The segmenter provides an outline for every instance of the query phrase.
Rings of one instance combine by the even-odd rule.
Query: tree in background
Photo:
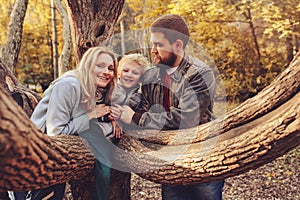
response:
[[[141,0],[133,1],[129,0],[129,6],[134,9],[132,14],[136,16],[136,26],[132,28],[145,28],[159,15],[167,12],[180,14],[190,23],[191,38],[194,42],[202,44],[215,63],[222,76],[227,92],[228,99],[234,101],[241,102],[254,95],[267,85],[282,71],[292,58],[299,47],[298,36],[299,36],[300,4],[298,0],[291,0],[283,2],[276,0],[221,0],[199,1],[171,0],[167,1]],[[147,5],[146,9],[141,5]],[[145,13],[143,9],[147,10]]]
[[[250,99],[228,114],[225,118],[210,122],[215,125],[213,131],[207,124],[191,130],[164,133],[160,134],[149,132],[140,133],[152,137],[135,138],[130,135],[124,135],[119,144],[128,152],[137,153],[135,157],[128,157],[123,154],[117,154],[119,159],[133,169],[140,167],[140,169],[154,169],[149,173],[140,173],[140,175],[150,180],[162,183],[188,183],[218,179],[237,174],[250,169],[255,168],[283,154],[299,144],[299,80],[299,65],[300,57],[299,53],[297,57],[287,70],[271,85],[254,98]],[[38,131],[20,109],[12,101],[3,88],[10,90],[14,89],[13,85],[4,78],[9,73],[5,71],[1,75],[0,97],[1,101],[1,150],[1,191],[14,189],[25,190],[70,180],[86,178],[93,167],[94,158],[77,137],[61,136],[50,138]],[[73,18],[72,25],[73,31],[77,31],[74,37],[80,40],[75,40],[76,55],[78,59],[88,45],[97,45],[109,38],[110,34],[123,3],[118,1],[117,7],[109,7],[113,4],[108,3],[99,5],[94,1],[86,0],[81,8],[76,0],[69,0],[68,5]],[[157,169],[158,160],[164,162],[166,157],[174,157],[174,147],[181,152],[188,145],[188,151],[174,163],[164,164]],[[204,152],[203,157],[199,157],[199,150],[215,143],[217,139],[218,143],[209,152]],[[19,173],[20,166],[25,167],[30,173]],[[157,145],[163,150],[160,155],[155,153]],[[77,192],[75,198],[83,197],[84,192]],[[91,18],[79,18],[89,13]],[[80,32],[87,28],[91,28],[91,32]],[[103,18],[107,19],[107,24],[101,24]],[[75,26],[84,24],[88,27],[82,26],[77,30]],[[1,69],[6,70],[5,66],[0,62]],[[102,17],[92,18],[98,14]],[[90,22],[81,24],[83,20]],[[119,191],[121,187],[118,187],[115,191]],[[91,10],[90,6],[96,9]],[[177,140],[173,140],[175,135]]]
[[[8,30],[5,47],[4,45],[2,51],[2,56],[6,58],[4,61],[6,66],[8,67],[10,71],[15,72],[15,67],[18,60],[19,54],[20,52],[22,39],[23,25],[26,12],[28,3],[28,0],[23,0],[25,1],[16,1],[10,15],[10,22],[8,26]]]
[[[68,15],[66,9],[61,1],[62,0],[54,0],[55,2],[56,7],[62,19],[63,25],[63,31],[62,35],[63,41],[63,47],[61,53],[59,57],[59,64],[58,62],[59,68],[59,76],[60,76],[69,69],[70,69],[70,65],[72,60],[72,42],[70,30],[70,23],[68,17]]]
[[[36,91],[41,92],[45,90],[53,79],[54,72],[53,69],[52,39],[51,20],[51,10],[50,1],[46,0],[39,1],[35,0],[30,0],[28,6],[27,13],[24,22],[22,38],[22,42],[19,43],[21,48],[18,60],[15,67],[15,71],[18,77],[19,81],[25,85],[29,86]],[[68,25],[66,21],[66,10],[61,10],[61,6],[57,6],[60,14],[57,16],[58,44],[58,48],[60,56],[60,68],[63,69],[62,72],[72,68],[75,66],[71,56],[72,48],[70,44],[71,40],[70,31],[68,32]],[[11,12],[10,6],[13,2],[8,0],[7,4],[3,4],[0,6],[1,10],[6,10],[8,16]],[[1,31],[6,32],[9,17],[2,21]],[[0,40],[3,47],[6,37]],[[57,3],[61,2],[57,0],[56,5]]]

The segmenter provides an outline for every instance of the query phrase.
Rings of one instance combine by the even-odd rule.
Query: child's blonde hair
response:
[[[136,53],[132,54],[124,55],[119,62],[118,72],[118,76],[119,75],[123,65],[128,62],[132,62],[138,64],[142,69],[141,74],[143,74],[149,66],[150,65],[149,62],[146,57],[141,54]]]

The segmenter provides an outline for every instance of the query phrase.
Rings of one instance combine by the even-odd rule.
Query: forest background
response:
[[[299,50],[300,23],[300,3],[296,0],[283,1],[275,0],[210,0],[196,1],[171,0],[153,1],[127,0],[115,29],[115,48],[122,47],[122,51],[117,53],[123,54],[126,50],[124,46],[131,50],[137,41],[134,36],[129,40],[123,40],[121,36],[124,32],[129,33],[138,30],[142,31],[149,26],[154,19],[165,13],[177,13],[184,17],[190,26],[192,42],[189,46],[191,53],[209,63],[219,73],[218,80],[222,81],[225,89],[227,101],[240,103],[256,94],[273,80],[289,63]],[[50,82],[58,76],[54,57],[61,55],[65,42],[63,35],[63,18],[55,8],[56,18],[53,17],[53,7],[50,0],[29,0],[24,26],[22,40],[22,45],[15,72],[20,82],[29,87],[40,92],[47,88]],[[296,150],[257,170],[227,179],[224,194],[225,199],[234,199],[247,196],[253,199],[262,197],[293,199],[299,197],[299,167],[300,149]],[[15,0],[3,0],[0,6],[0,47],[5,46],[7,29],[11,12],[14,5]],[[145,181],[139,180],[134,186],[136,191],[133,195],[138,197],[153,194],[153,186],[158,192],[160,186],[151,184],[148,190],[144,188]],[[71,56],[64,70],[75,68],[75,59]],[[58,51],[57,55],[53,53],[56,47]],[[158,199],[159,191],[154,199]],[[216,97],[222,97],[219,92]]]
[[[115,35],[121,35],[127,32],[146,29],[156,17],[166,13],[177,13],[184,17],[188,22],[191,32],[191,39],[190,50],[196,56],[214,66],[225,89],[227,101],[239,103],[253,96],[272,81],[290,62],[299,50],[300,23],[300,3],[296,0],[283,1],[277,0],[210,0],[200,1],[164,0],[160,1],[150,0],[126,0],[123,11],[115,28]],[[61,54],[64,45],[63,30],[63,18],[57,9],[52,10],[51,1],[45,0],[30,0],[27,9],[23,32],[21,49],[15,72],[20,82],[41,93],[57,75],[55,71],[54,50],[58,50],[57,55]],[[6,36],[10,14],[14,4],[14,0],[3,0],[0,6],[1,15],[0,24],[0,47],[4,46],[6,42]],[[136,37],[124,40],[116,38],[115,46],[129,47],[136,44]],[[72,55],[64,71],[75,67],[75,61]],[[121,54],[127,51],[123,48]]]

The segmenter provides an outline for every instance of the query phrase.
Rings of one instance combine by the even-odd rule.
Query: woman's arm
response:
[[[87,113],[87,108],[82,107],[82,108],[79,107],[81,102],[81,90],[79,82],[74,78],[66,78],[59,81],[53,86],[51,95],[49,99],[49,103],[48,108],[46,115],[46,126],[47,134],[51,136],[61,134],[75,134],[83,131],[89,128],[89,119]],[[73,116],[75,112],[79,112],[75,117]]]

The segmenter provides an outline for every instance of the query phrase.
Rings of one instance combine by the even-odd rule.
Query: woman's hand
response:
[[[117,121],[114,120],[110,123],[112,123],[113,129],[113,136],[117,137],[115,138],[120,138],[123,131],[121,126],[119,125]]]
[[[105,115],[110,113],[110,106],[108,106],[104,104],[98,104],[97,106],[96,104],[95,110],[96,114],[96,118],[102,117],[105,116]]]
[[[104,104],[99,104],[97,105],[96,105],[94,110],[87,113],[89,120],[93,118],[97,118],[105,116],[105,115],[110,113],[110,106],[108,106]]]

